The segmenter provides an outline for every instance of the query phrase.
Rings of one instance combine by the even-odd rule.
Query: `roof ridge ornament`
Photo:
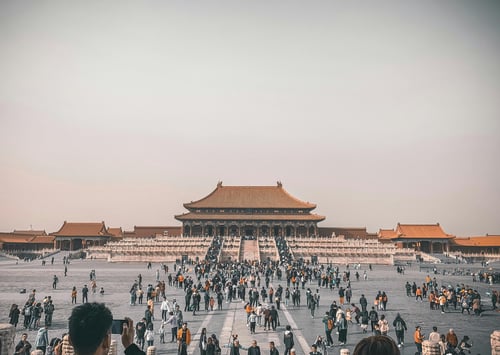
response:
[[[277,183],[277,187],[280,187],[281,189],[282,185],[282,182],[278,180]]]
[[[217,184],[218,189],[220,187],[222,187],[223,182],[220,180],[219,180]]]

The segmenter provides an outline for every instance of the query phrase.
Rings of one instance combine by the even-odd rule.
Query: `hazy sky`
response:
[[[315,212],[328,217],[319,226],[367,227],[372,233],[399,223],[440,223],[447,233],[463,236],[500,233],[500,2],[496,1],[78,1],[35,1],[0,1],[0,231],[31,228],[55,232],[64,222],[105,221],[107,226],[132,229],[134,225],[180,225],[173,216],[186,211],[181,204],[207,196],[221,179],[225,185],[274,185],[281,180],[285,189],[298,198],[317,204]]]

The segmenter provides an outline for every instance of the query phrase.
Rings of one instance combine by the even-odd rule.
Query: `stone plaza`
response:
[[[490,295],[493,290],[500,290],[500,285],[475,282],[470,274],[481,269],[481,265],[448,264],[436,265],[437,273],[433,273],[434,265],[415,264],[407,266],[404,274],[397,273],[394,266],[373,265],[373,270],[369,270],[367,264],[361,264],[360,273],[367,272],[367,280],[361,277],[359,281],[352,277],[351,285],[353,293],[352,302],[359,306],[359,298],[363,293],[369,301],[368,309],[378,291],[385,291],[388,296],[387,310],[378,312],[386,315],[390,325],[389,337],[395,338],[392,322],[399,312],[409,327],[405,335],[405,345],[401,349],[402,354],[414,354],[416,350],[413,340],[413,334],[416,325],[420,325],[426,338],[435,326],[444,334],[452,327],[460,340],[466,334],[473,341],[472,354],[491,354],[490,335],[500,328],[500,313],[492,309]],[[89,302],[103,302],[111,309],[115,318],[130,317],[135,323],[143,317],[147,305],[130,305],[129,290],[139,274],[143,277],[143,285],[156,284],[156,271],[161,265],[154,262],[151,269],[147,269],[145,263],[111,263],[100,260],[72,260],[68,267],[67,276],[64,276],[63,253],[58,253],[52,265],[49,260],[43,267],[40,260],[25,262],[8,259],[0,259],[1,286],[0,300],[1,308],[0,323],[9,323],[8,311],[14,302],[22,308],[32,290],[36,288],[36,298],[39,302],[46,296],[51,296],[55,306],[53,324],[49,329],[49,338],[59,337],[67,331],[67,321],[73,307],[71,303],[71,289],[75,286],[78,291],[77,304],[82,304],[81,289],[86,284],[90,287],[90,271],[95,270],[98,290],[103,286],[105,295],[89,292]],[[264,354],[268,352],[268,341],[274,341],[280,353],[284,353],[283,334],[286,325],[290,325],[295,336],[295,347],[298,354],[308,354],[311,346],[318,335],[324,336],[323,316],[333,301],[339,302],[338,289],[319,288],[320,302],[313,318],[305,303],[305,290],[301,290],[302,296],[302,307],[282,306],[279,312],[280,322],[277,331],[267,331],[262,327],[257,327],[256,334],[251,335],[247,327],[243,301],[224,302],[222,311],[204,311],[201,305],[201,311],[194,315],[190,312],[184,312],[184,319],[191,331],[193,340],[188,349],[188,354],[199,354],[198,339],[202,328],[207,328],[207,334],[216,334],[222,344],[228,343],[232,334],[238,334],[242,345],[249,346],[252,339],[256,339]],[[466,284],[480,293],[484,311],[481,316],[461,314],[460,309],[449,308],[444,314],[437,310],[431,310],[427,301],[416,302],[414,298],[406,296],[405,281],[421,285],[427,275],[436,278],[439,285],[451,286]],[[329,354],[339,354],[341,349],[348,349],[352,353],[356,344],[371,333],[363,333],[356,323],[349,324],[347,344],[340,346],[334,330],[332,334],[336,346],[327,349]],[[154,313],[155,344],[157,354],[174,354],[178,351],[175,343],[169,343],[170,335],[168,329],[165,344],[160,344],[157,332],[161,321],[160,303],[156,303]],[[167,283],[166,295],[169,300],[175,299],[184,310],[184,293],[182,289],[168,286],[167,277],[169,273],[175,274],[171,262],[168,273],[160,272],[160,279]],[[36,331],[24,330],[21,315],[14,344],[18,342],[22,332],[27,331],[29,342],[34,343]],[[274,278],[270,283],[275,289],[279,284],[286,289],[286,281]],[[314,280],[304,286],[316,292],[317,284]],[[56,289],[52,289],[52,281],[55,274],[60,279]],[[113,335],[118,342],[118,354],[124,353],[118,335]],[[188,275],[194,276],[193,267],[188,265]],[[229,349],[222,347],[222,354],[229,354]],[[341,271],[346,269],[346,265],[338,265]],[[351,264],[351,275],[355,272]],[[26,288],[26,293],[19,292]]]

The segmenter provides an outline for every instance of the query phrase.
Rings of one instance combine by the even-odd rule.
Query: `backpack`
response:
[[[396,322],[395,329],[397,331],[403,331],[404,329],[404,327],[402,321],[397,320],[399,321]]]
[[[370,315],[370,320],[373,321],[377,321],[378,318],[377,313],[373,312],[371,312]]]
[[[327,322],[327,326],[328,330],[332,330],[334,327],[334,322],[332,318],[328,318]]]

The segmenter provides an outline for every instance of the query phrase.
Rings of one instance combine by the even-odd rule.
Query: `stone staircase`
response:
[[[249,261],[260,261],[260,254],[259,250],[258,241],[256,240],[250,240],[242,239],[241,242],[240,261],[248,260]]]

